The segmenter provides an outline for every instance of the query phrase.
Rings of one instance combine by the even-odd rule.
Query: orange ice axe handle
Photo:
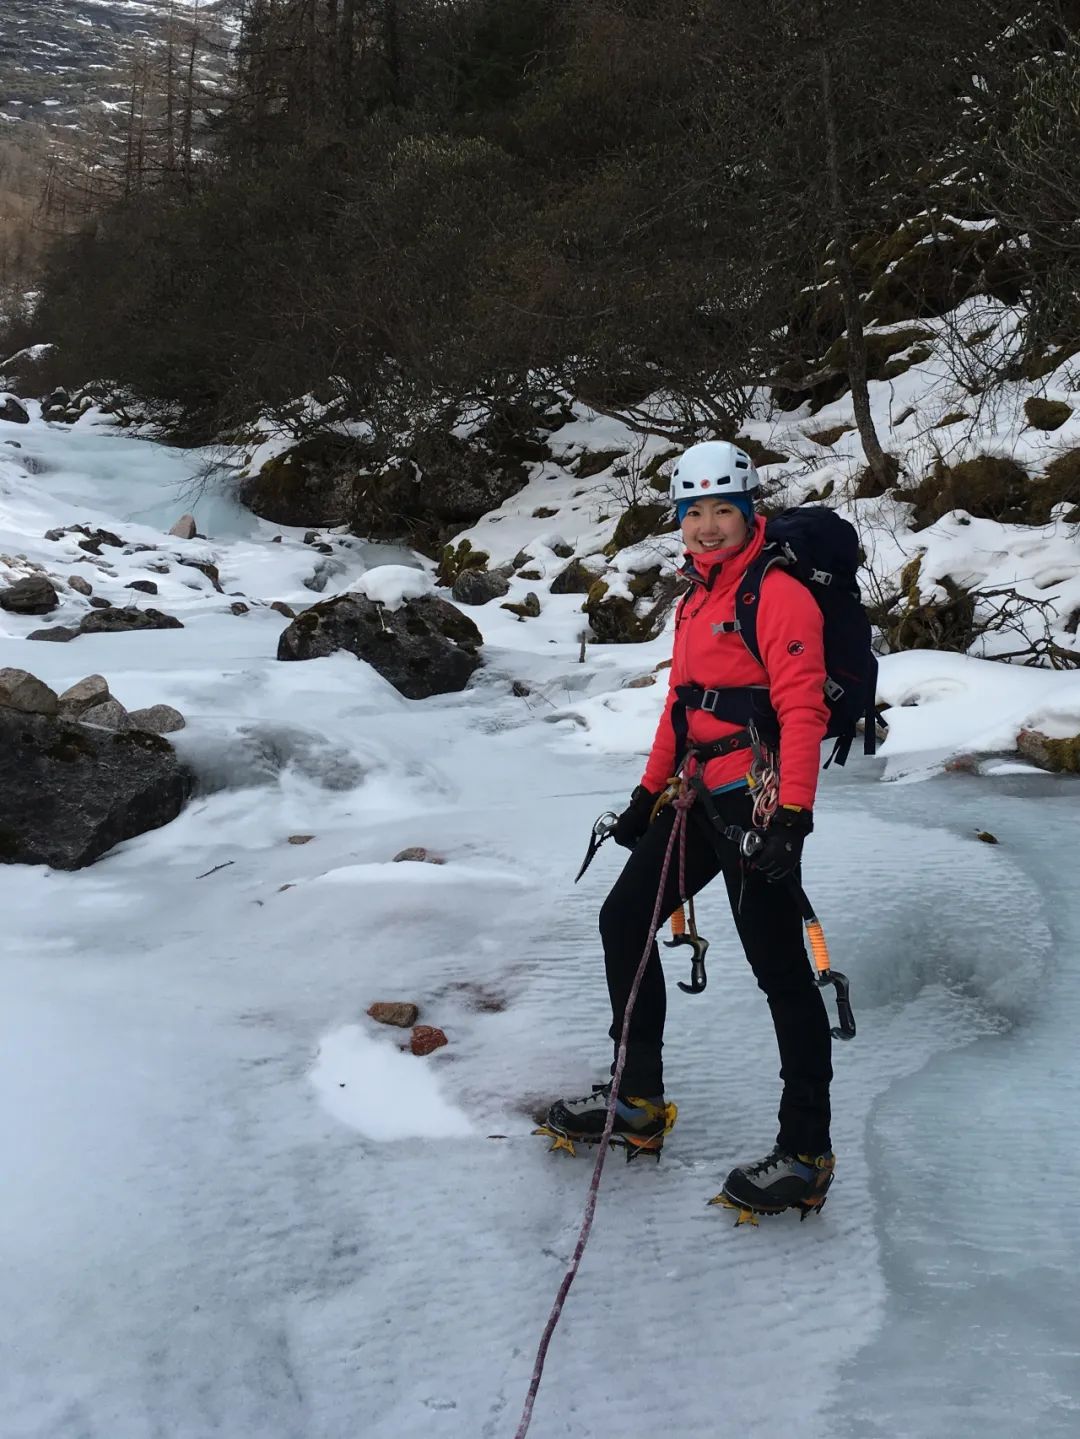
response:
[[[684,992],[690,994],[698,994],[704,991],[707,985],[707,976],[705,966],[705,957],[709,943],[699,935],[687,933],[684,914],[681,907],[671,917],[672,939],[664,941],[665,947],[674,948],[683,945],[689,945],[693,951],[691,962],[691,979],[689,984],[678,981],[678,987]]]
[[[789,881],[802,915],[813,959],[816,983],[819,987],[832,986],[835,990],[840,1024],[831,1028],[832,1037],[843,1040],[850,1040],[856,1036],[856,1025],[850,1001],[850,986],[846,976],[832,969],[824,933],[811,904],[794,874]],[[721,832],[730,840],[737,845],[744,860],[752,861],[765,841],[756,830],[744,830],[737,826],[728,826]]]
[[[850,987],[846,976],[832,969],[827,945],[821,924],[814,914],[804,892],[799,888],[799,902],[802,909],[807,937],[814,963],[816,982],[820,988],[830,985],[835,989],[840,1025],[831,1029],[832,1037],[848,1041],[856,1035],[855,1021],[850,1002]]]

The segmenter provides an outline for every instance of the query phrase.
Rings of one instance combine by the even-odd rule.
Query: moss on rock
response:
[[[602,552],[610,558],[623,549],[637,544],[653,535],[669,532],[675,528],[674,514],[669,506],[657,503],[641,504],[630,504],[621,516],[611,539]]]
[[[1033,487],[1025,470],[1012,458],[984,454],[950,467],[938,462],[927,476],[912,490],[901,493],[897,497],[915,504],[916,529],[924,528],[954,510],[963,510],[976,517],[1012,523],[1030,523]]]
[[[840,424],[835,426],[812,432],[807,432],[807,438],[815,443],[824,447],[832,447],[843,435],[854,431],[855,426],[850,424]]]
[[[485,551],[474,550],[469,539],[462,539],[457,545],[447,544],[443,548],[436,577],[439,584],[449,587],[453,585],[464,570],[486,570],[490,555]]]
[[[573,464],[571,471],[577,478],[590,478],[608,469],[617,460],[623,457],[627,452],[623,449],[609,449],[597,451],[584,451]]]
[[[1062,504],[1080,505],[1080,449],[1072,449],[1060,455],[1048,465],[1043,479],[1032,481],[1031,518],[1034,523],[1047,523],[1055,506]]]
[[[1025,401],[1024,408],[1029,425],[1036,429],[1047,432],[1057,431],[1072,416],[1073,408],[1064,402],[1037,397],[1030,397]]]
[[[791,458],[785,453],[770,448],[754,438],[746,435],[737,435],[732,442],[744,450],[750,457],[755,466],[760,469],[772,464],[785,463]]]
[[[1055,773],[1080,774],[1080,736],[1056,739],[1031,730],[1022,730],[1018,736],[1017,751],[1040,767]]]

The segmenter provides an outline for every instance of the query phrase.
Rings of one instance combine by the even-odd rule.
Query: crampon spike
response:
[[[548,1152],[554,1152],[561,1150],[568,1152],[571,1157],[576,1157],[576,1152],[574,1141],[567,1136],[559,1133],[545,1124],[530,1132],[535,1136],[549,1137],[552,1141]]]
[[[758,1227],[759,1221],[758,1214],[748,1207],[734,1203],[721,1192],[708,1201],[709,1205],[723,1207],[737,1211],[734,1228],[748,1223],[754,1227]]]

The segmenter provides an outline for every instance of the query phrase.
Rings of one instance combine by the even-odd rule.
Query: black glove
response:
[[[639,785],[632,792],[629,805],[617,818],[611,832],[616,844],[631,850],[648,829],[652,809],[658,796]]]
[[[798,869],[805,837],[813,830],[813,815],[811,810],[788,806],[777,809],[762,836],[763,844],[750,862],[751,866],[761,872],[771,881],[786,879]]]

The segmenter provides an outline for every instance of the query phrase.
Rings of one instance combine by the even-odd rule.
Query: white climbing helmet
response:
[[[703,498],[727,499],[734,495],[750,495],[758,489],[760,482],[758,473],[748,453],[728,441],[705,441],[690,446],[678,459],[672,473],[670,485],[670,499],[673,504],[692,499]]]

